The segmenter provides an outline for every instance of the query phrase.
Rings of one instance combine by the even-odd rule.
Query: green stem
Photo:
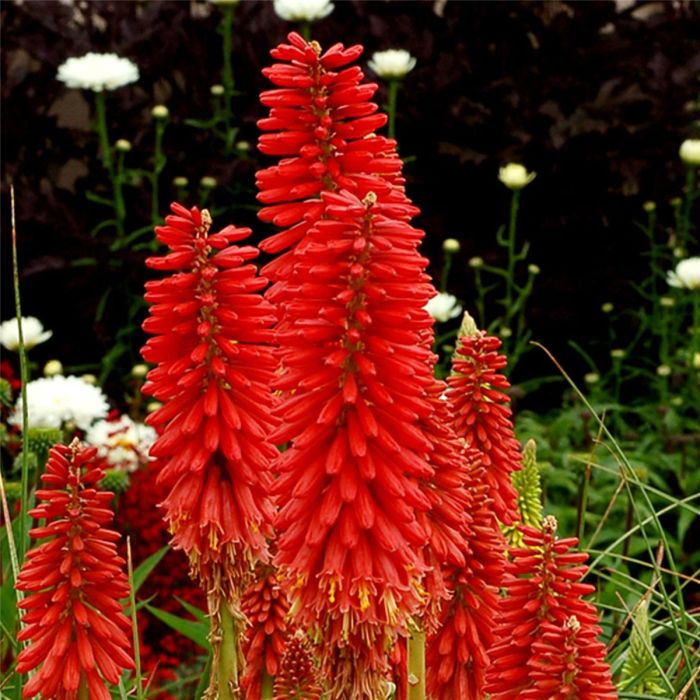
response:
[[[224,14],[222,26],[221,30],[223,38],[223,55],[222,82],[224,89],[224,95],[223,118],[224,118],[226,151],[228,153],[232,148],[235,133],[231,126],[233,114],[232,103],[234,88],[234,78],[232,62],[233,28],[234,5],[226,5],[223,9]]]
[[[311,40],[311,26],[310,22],[305,21],[300,24],[300,33],[304,39],[308,42]]]
[[[391,79],[388,84],[387,112],[388,116],[388,138],[395,139],[395,120],[397,108],[397,100],[399,85],[399,81],[395,79]]]
[[[22,405],[22,453],[20,494],[21,498],[21,507],[18,534],[17,550],[20,567],[24,560],[24,556],[28,546],[28,535],[26,525],[29,495],[29,459],[27,387],[29,376],[26,350],[23,333],[21,302],[19,279],[16,220],[14,190],[11,186],[12,266],[13,270],[13,286],[15,306],[15,312],[18,324],[19,352]]]
[[[408,642],[408,700],[425,700],[426,696],[425,649],[425,632],[421,629],[415,628],[411,632]]]
[[[132,553],[130,539],[128,536],[127,541],[127,564],[129,587],[130,614],[132,625],[132,633],[135,667],[136,696],[138,700],[144,700],[144,691],[142,679],[141,661],[140,654],[140,645],[137,620],[136,606],[134,586]]]
[[[511,200],[510,212],[506,243],[507,253],[506,284],[505,307],[505,325],[509,326],[512,316],[512,310],[514,291],[514,283],[516,256],[515,250],[517,229],[517,218],[519,206],[520,190],[515,189],[513,193]]]
[[[153,171],[151,177],[151,223],[154,228],[162,222],[160,214],[159,197],[159,182],[160,174],[165,166],[166,160],[163,153],[162,144],[166,126],[166,119],[155,119],[155,134],[154,157]]]
[[[444,263],[442,272],[441,276],[440,287],[440,291],[444,293],[447,289],[449,274],[452,265],[453,257],[453,253],[450,251],[445,251],[444,256]]]
[[[262,700],[272,700],[274,693],[274,678],[265,671],[267,670],[263,670],[262,674],[262,678],[261,695]]]
[[[101,156],[104,167],[108,170],[109,174],[113,179],[113,162],[111,148],[109,139],[106,115],[106,101],[104,92],[95,92],[96,116],[96,128],[100,142]]]
[[[486,328],[485,311],[485,291],[482,283],[481,270],[478,266],[474,268],[475,280],[475,284],[477,296],[475,303],[477,314],[478,324],[480,328]]]
[[[115,215],[117,222],[117,229],[120,237],[124,235],[124,225],[126,217],[126,210],[122,188],[124,181],[124,164],[125,152],[119,152],[117,156],[117,162],[116,171],[112,177],[113,194]]]
[[[686,253],[688,249],[687,245],[691,226],[691,213],[693,202],[695,198],[696,168],[690,165],[686,170],[685,196],[681,208],[680,225],[678,228],[678,244]]]
[[[590,460],[586,467],[583,477],[579,493],[578,510],[577,514],[576,535],[580,543],[582,541],[585,525],[585,514],[587,509],[588,495],[592,471],[592,464]]]
[[[237,633],[235,622],[226,604],[223,600],[220,608],[221,630],[221,644],[217,670],[218,678],[219,700],[237,700],[238,674]]]

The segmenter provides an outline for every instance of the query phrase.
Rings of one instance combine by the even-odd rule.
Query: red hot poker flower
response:
[[[259,171],[256,177],[260,192],[257,198],[265,205],[259,214],[260,218],[285,229],[261,243],[262,250],[272,253],[280,252],[297,244],[313,224],[321,218],[324,208],[320,192],[347,189],[355,192],[361,200],[369,190],[391,197],[398,202],[407,202],[403,190],[402,163],[396,154],[395,142],[372,132],[386,123],[387,118],[371,100],[378,87],[375,83],[363,83],[363,73],[358,66],[349,66],[362,52],[362,46],[344,47],[338,43],[323,53],[316,42],[307,42],[297,33],[288,36],[289,43],[280,45],[270,53],[278,62],[262,72],[278,88],[261,93],[261,102],[270,109],[270,116],[259,121],[258,126],[267,133],[260,137],[259,148],[265,154],[284,157],[279,164]],[[289,272],[291,256],[283,255],[265,267],[265,274],[276,280]]]
[[[244,691],[246,700],[260,700],[263,673],[270,677],[278,676],[280,669],[280,662],[284,653],[288,631],[286,620],[289,610],[289,604],[285,593],[281,587],[274,569],[268,566],[259,566],[257,578],[246,589],[242,598],[242,610],[250,624],[243,639],[243,650],[247,663],[245,671],[241,679],[241,686]]]
[[[17,673],[26,673],[42,665],[39,670],[24,687],[23,698],[41,697],[62,700],[76,700],[79,691],[96,700],[109,700],[111,696],[105,684],[118,684],[123,669],[134,669],[130,638],[131,624],[123,613],[120,600],[129,594],[128,581],[123,571],[124,561],[117,555],[116,546],[120,534],[107,528],[114,516],[109,506],[113,493],[97,490],[97,483],[105,476],[96,459],[96,448],[81,448],[77,439],[70,446],[56,445],[50,451],[46,469],[41,479],[45,487],[36,491],[36,498],[43,502],[29,513],[36,519],[46,519],[46,525],[30,530],[31,537],[45,541],[30,551],[18,577],[16,589],[28,593],[18,606],[25,611],[22,621],[25,626],[18,636],[19,641],[31,641],[17,658]]]
[[[594,606],[582,598],[595,590],[592,585],[579,582],[588,571],[584,563],[588,554],[570,551],[577,543],[576,538],[556,539],[556,518],[548,516],[544,519],[542,531],[521,524],[524,547],[509,550],[512,560],[508,563],[505,580],[507,597],[501,600],[501,608],[495,632],[496,640],[489,653],[491,662],[487,672],[487,689],[492,700],[515,700],[521,698],[534,698],[545,700],[556,697],[575,698],[580,696],[559,696],[552,688],[568,688],[579,672],[580,687],[586,689],[593,678],[600,683],[594,696],[603,699],[614,697],[609,669],[604,662],[604,647],[593,641],[600,631],[597,612]],[[581,636],[574,634],[580,643],[574,665],[566,670],[573,675],[558,675],[550,653],[553,641],[558,643],[557,659],[559,663],[565,653],[573,652],[575,642],[562,627],[573,615],[583,630]],[[543,672],[549,668],[549,676]]]
[[[171,489],[162,505],[176,546],[187,552],[193,569],[209,592],[221,585],[226,600],[237,600],[242,580],[249,575],[257,559],[269,559],[265,537],[270,534],[274,507],[269,496],[272,485],[270,465],[277,451],[267,438],[274,425],[269,385],[275,367],[269,327],[274,321],[272,309],[259,293],[267,281],[257,276],[254,264],[244,264],[259,255],[255,247],[230,245],[248,237],[250,230],[229,226],[210,236],[211,219],[208,212],[173,204],[165,226],[155,229],[159,240],[170,248],[170,254],[146,260],[153,269],[173,272],[168,278],[147,283],[146,299],[151,306],[151,315],[144,323],[144,330],[152,336],[141,351],[145,360],[159,365],[150,372],[143,390],[165,404],[147,418],[163,432],[150,450],[163,464],[158,479]]]
[[[611,680],[610,669],[605,660],[605,645],[596,638],[602,632],[597,625],[583,624],[573,615],[561,623],[543,622],[541,638],[533,644],[533,656],[530,660],[532,687],[521,694],[522,698],[536,700],[616,700],[619,695]]]
[[[502,341],[476,330],[473,334],[465,333],[459,339],[453,362],[453,372],[449,378],[447,395],[453,414],[453,421],[457,434],[465,440],[468,447],[478,450],[482,454],[489,491],[497,517],[501,523],[509,525],[519,520],[517,505],[517,493],[511,482],[511,474],[521,468],[521,458],[519,444],[514,435],[509,398],[506,392],[510,385],[501,371],[505,368],[507,361],[504,355],[498,353]]]
[[[274,438],[292,445],[275,464],[280,476],[274,487],[282,507],[276,523],[279,534],[277,561],[287,576],[293,612],[301,624],[320,627],[324,663],[340,694],[328,697],[373,697],[385,671],[385,649],[396,629],[405,629],[408,616],[417,612],[420,604],[420,582],[425,568],[421,555],[428,536],[416,515],[431,508],[424,486],[434,472],[426,460],[433,446],[419,424],[434,408],[425,395],[434,382],[430,364],[430,349],[418,340],[432,321],[423,308],[432,290],[416,248],[423,235],[406,222],[416,209],[367,196],[363,202],[350,193],[323,194],[328,219],[318,222],[294,253],[293,274],[279,291],[282,313],[278,334],[283,372],[273,385],[284,394],[279,413],[284,423]],[[345,676],[334,663],[347,666]]]
[[[494,513],[480,453],[468,448],[463,459],[466,465],[465,487],[470,501],[466,508],[466,546],[463,565],[447,567],[447,585],[453,592],[452,599],[443,605],[436,630],[429,636],[426,658],[428,690],[431,696],[443,700],[479,700],[485,696],[486,670],[489,664],[488,651],[494,640],[494,623],[499,610],[499,589],[502,584],[506,560],[504,554],[505,542]]]
[[[308,642],[302,632],[298,632],[288,640],[281,664],[280,672],[274,683],[274,700],[321,700],[321,688],[318,683],[316,667],[312,658]]]

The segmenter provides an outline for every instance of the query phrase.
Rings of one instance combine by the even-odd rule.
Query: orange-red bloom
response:
[[[487,672],[487,689],[492,700],[512,700],[530,698],[539,700],[593,698],[603,700],[616,697],[608,666],[604,663],[605,647],[595,639],[600,632],[597,612],[594,606],[582,598],[595,590],[592,585],[579,582],[588,571],[584,563],[588,554],[569,551],[578,544],[576,538],[556,539],[556,519],[549,515],[544,521],[542,531],[526,526],[520,526],[525,546],[509,550],[512,560],[508,563],[505,584],[508,595],[503,599],[496,629],[496,642],[489,652],[491,663]],[[562,661],[568,658],[562,668]]]
[[[147,283],[146,299],[151,306],[149,318],[143,323],[144,330],[152,336],[141,351],[145,360],[159,365],[150,372],[143,390],[165,404],[147,418],[163,432],[150,450],[163,464],[158,479],[171,488],[162,505],[173,536],[173,544],[187,551],[195,573],[204,580],[207,591],[215,584],[229,589],[225,596],[228,600],[258,559],[268,559],[265,535],[269,535],[274,510],[269,494],[272,483],[270,464],[278,452],[267,438],[275,422],[271,416],[272,398],[269,385],[274,369],[269,327],[275,319],[270,306],[259,293],[266,283],[247,262],[258,256],[256,247],[231,245],[248,237],[251,230],[229,226],[214,234],[209,233],[211,222],[208,212],[173,204],[165,226],[155,229],[159,240],[170,248],[170,254],[146,260],[153,269],[173,272],[168,278]]]
[[[268,566],[260,566],[257,577],[244,591],[241,604],[242,610],[249,623],[244,635],[242,643],[243,652],[247,663],[245,671],[241,678],[241,687],[244,691],[246,700],[259,700],[261,696],[261,686],[264,671],[270,677],[276,677],[280,671],[280,662],[284,653],[289,628],[285,620],[289,610],[289,603],[273,569]]]
[[[505,356],[498,353],[501,343],[500,339],[486,335],[482,330],[470,335],[462,335],[459,339],[453,363],[453,372],[449,378],[447,395],[453,415],[453,422],[457,434],[465,440],[468,447],[478,450],[482,455],[486,479],[496,515],[501,523],[509,525],[519,520],[517,505],[517,493],[511,482],[511,473],[522,468],[519,444],[514,435],[509,398],[505,392],[511,386],[501,372],[507,363]]]
[[[318,682],[317,671],[312,658],[309,646],[303,633],[299,632],[289,638],[282,660],[279,674],[274,683],[274,700],[321,700],[321,688]]]
[[[495,517],[480,453],[468,447],[464,459],[466,466],[465,488],[469,499],[465,515],[466,543],[463,565],[451,565],[446,572],[447,585],[453,592],[452,599],[443,605],[436,631],[429,636],[426,657],[428,690],[431,696],[443,700],[479,700],[485,696],[486,670],[489,664],[488,651],[494,640],[494,626],[499,607],[499,589],[502,584],[506,560],[504,555],[505,541]]]
[[[30,531],[31,537],[46,541],[29,551],[15,587],[27,594],[18,606],[25,611],[22,620],[24,627],[18,636],[19,641],[31,643],[17,657],[17,673],[26,673],[42,665],[24,687],[23,696],[75,700],[80,689],[96,700],[109,700],[111,696],[105,684],[118,684],[123,670],[135,668],[131,654],[130,623],[123,613],[120,600],[129,594],[128,581],[123,571],[124,560],[117,555],[116,544],[120,535],[106,527],[114,516],[109,506],[113,493],[97,490],[97,484],[105,475],[96,462],[96,448],[81,448],[76,439],[70,446],[56,445],[50,451],[45,473],[40,477],[45,487],[36,491],[36,498],[43,502],[29,513],[34,519],[46,519],[46,524]]]
[[[375,83],[363,83],[364,75],[358,66],[349,66],[362,52],[362,46],[345,47],[337,43],[323,53],[316,42],[309,43],[298,34],[290,33],[287,44],[281,44],[270,53],[281,62],[263,70],[264,75],[278,87],[261,94],[261,102],[270,109],[269,117],[259,121],[258,126],[267,133],[260,137],[259,148],[265,154],[284,157],[277,165],[258,171],[256,178],[260,192],[257,198],[265,205],[259,214],[260,218],[285,229],[261,243],[261,248],[268,253],[277,253],[296,245],[323,213],[324,205],[320,198],[321,192],[349,189],[362,198],[370,191],[392,197],[396,201],[406,201],[403,191],[402,163],[395,152],[395,142],[372,132],[386,123],[387,118],[371,100],[378,87]],[[284,254],[265,267],[265,273],[274,281],[288,274],[292,256]]]

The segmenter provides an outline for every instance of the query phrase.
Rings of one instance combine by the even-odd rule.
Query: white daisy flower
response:
[[[499,180],[507,187],[512,190],[518,190],[523,188],[529,184],[536,177],[536,173],[529,173],[524,166],[514,163],[510,163],[499,169]]]
[[[101,54],[91,52],[79,58],[70,58],[59,67],[57,75],[58,80],[65,83],[68,88],[87,89],[96,92],[111,91],[137,81],[139,77],[138,67],[128,59],[120,57],[113,53]]]
[[[403,77],[415,67],[417,59],[404,49],[391,49],[374,53],[368,63],[369,67],[380,77],[384,79],[398,79]]]
[[[697,256],[688,258],[679,262],[674,271],[669,271],[667,275],[667,281],[670,286],[694,290],[700,290],[700,257]]]
[[[82,430],[87,430],[95,420],[106,417],[109,407],[106,397],[100,389],[75,376],[56,375],[38,379],[28,383],[26,387],[28,403],[28,427],[43,427],[60,428],[65,423],[72,422]],[[20,396],[9,419],[10,424],[22,426],[22,400]]]
[[[300,22],[311,22],[319,20],[327,16],[333,11],[334,7],[333,3],[328,0],[274,0],[274,10],[279,17],[287,21]]]
[[[123,415],[115,420],[101,420],[90,427],[85,438],[86,442],[98,448],[98,455],[106,459],[111,467],[130,472],[134,471],[148,462],[148,452],[157,435],[155,429],[149,426],[135,422],[127,415]]]
[[[424,307],[433,318],[439,322],[445,322],[462,314],[462,307],[458,302],[455,296],[445,293],[439,293],[429,301]]]
[[[52,331],[44,330],[43,324],[36,317],[22,317],[22,324],[23,336],[25,347],[28,350],[48,340],[52,335]],[[19,325],[16,317],[10,320],[0,323],[0,344],[10,351],[17,351],[19,348]]]
[[[679,151],[680,158],[688,166],[700,166],[700,139],[687,139],[681,145]]]

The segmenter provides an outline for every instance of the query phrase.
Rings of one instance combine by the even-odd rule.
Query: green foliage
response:
[[[48,456],[48,452],[54,445],[63,441],[63,431],[59,428],[53,428],[33,427],[28,429],[27,436],[29,451],[36,456],[37,463],[41,468],[46,463]]]
[[[12,391],[11,386],[9,381],[4,378],[0,378],[0,404],[8,407],[12,405]]]
[[[542,510],[542,493],[540,473],[537,463],[537,445],[534,439],[529,439],[526,443],[522,455],[522,469],[512,474],[513,485],[518,493],[518,509],[520,513],[522,523],[540,529],[543,515]],[[506,530],[507,537],[511,545],[516,547],[522,545],[522,534],[514,527]]]
[[[112,491],[116,495],[122,493],[128,489],[130,482],[129,473],[122,469],[107,469],[103,478],[99,483],[100,488],[108,491]]]
[[[627,654],[622,670],[620,689],[633,693],[656,696],[663,696],[664,690],[661,681],[661,676],[654,657],[654,650],[649,623],[647,600],[641,600],[633,617],[633,627],[630,635]]]

